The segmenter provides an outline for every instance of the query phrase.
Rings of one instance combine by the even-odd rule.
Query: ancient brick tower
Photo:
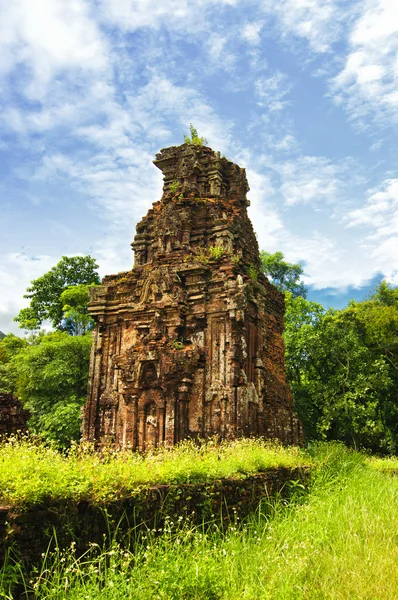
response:
[[[184,144],[164,149],[157,155],[154,163],[164,174],[163,196],[139,223],[134,241],[135,263],[131,271],[105,277],[101,287],[92,289],[89,310],[97,324],[92,352],[89,394],[84,416],[84,439],[142,450],[157,445],[171,446],[184,438],[216,435],[222,438],[257,435],[280,439],[284,442],[297,442],[300,436],[300,427],[293,413],[291,394],[285,381],[283,337],[284,296],[260,273],[258,244],[248,215],[246,194],[249,188],[244,170],[207,147]]]

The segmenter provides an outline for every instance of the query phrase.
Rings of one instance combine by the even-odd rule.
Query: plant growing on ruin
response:
[[[175,179],[171,182],[170,187],[170,191],[173,193],[175,193],[177,190],[179,186],[179,181],[176,179]]]
[[[203,248],[197,251],[193,258],[197,262],[201,263],[206,264],[211,260],[218,260],[222,258],[227,252],[225,248],[221,245],[217,245],[215,246],[211,246],[208,248]]]
[[[225,253],[226,252],[225,248],[221,245],[217,245],[215,246],[210,246],[209,249],[209,254],[210,258],[217,260],[221,258]]]
[[[170,345],[169,345],[172,350],[180,350],[184,349],[184,345],[183,340],[181,337],[179,340],[175,340],[170,343]]]
[[[207,145],[208,142],[206,138],[202,137],[199,136],[198,133],[197,129],[190,122],[190,137],[186,135],[184,135],[184,143],[187,144],[193,144],[198,146],[202,146]]]
[[[250,279],[254,280],[252,281],[257,281],[258,277],[258,271],[254,265],[252,264],[250,264],[247,270],[247,273]]]

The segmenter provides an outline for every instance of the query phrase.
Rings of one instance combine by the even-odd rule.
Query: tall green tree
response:
[[[17,384],[17,373],[13,362],[16,355],[24,348],[28,345],[27,340],[16,336],[12,334],[6,334],[0,341],[0,392],[16,394]]]
[[[260,254],[261,264],[263,272],[280,291],[285,292],[290,292],[295,297],[301,296],[301,297],[305,298],[307,294],[307,290],[305,284],[300,280],[303,273],[303,267],[299,263],[295,264],[289,263],[284,260],[284,256],[282,252],[269,253],[263,250]]]
[[[61,302],[63,305],[63,329],[72,335],[83,335],[94,328],[95,323],[88,313],[89,291],[89,287],[93,287],[85,284],[79,284],[74,286],[70,286],[63,291],[60,297]]]
[[[383,283],[371,299],[361,302],[352,302],[343,310],[325,310],[303,299],[288,298],[285,339],[287,350],[287,373],[294,395],[297,410],[304,424],[308,439],[337,439],[355,447],[362,447],[383,452],[398,452],[398,410],[397,401],[398,379],[398,306],[390,301],[395,296],[393,288],[389,288],[389,300],[385,301],[384,293],[387,289]]]
[[[25,346],[13,357],[13,366],[17,375],[16,384],[16,393],[31,414],[29,422],[29,428],[47,440],[52,441],[61,447],[67,447],[72,440],[78,440],[80,436],[81,412],[87,393],[90,351],[91,347],[91,335],[71,336],[64,332],[55,332],[37,337],[34,342]]]
[[[312,375],[310,369],[312,362],[311,353],[319,332],[326,310],[318,303],[312,302],[301,296],[294,297],[292,292],[285,292],[285,300],[286,306],[284,335],[287,379],[292,388],[295,404],[295,408],[303,424],[307,439],[315,439],[319,437],[317,427],[320,416],[320,409],[309,389]]]
[[[81,284],[88,285],[96,285],[101,282],[97,271],[98,266],[95,260],[90,256],[82,256],[68,257],[64,256],[58,263],[45,274],[32,282],[24,297],[30,300],[29,307],[22,309],[14,320],[18,322],[21,328],[29,330],[38,329],[44,320],[49,320],[54,328],[61,330],[65,329],[63,308],[65,304],[61,298],[62,293],[69,287]]]

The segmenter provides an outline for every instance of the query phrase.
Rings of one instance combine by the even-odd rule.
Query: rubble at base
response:
[[[25,433],[27,430],[27,421],[30,415],[28,411],[24,409],[21,402],[11,394],[4,393],[0,393],[0,436],[7,436],[18,433]]]

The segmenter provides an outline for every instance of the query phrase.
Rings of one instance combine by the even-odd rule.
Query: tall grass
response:
[[[161,449],[145,455],[136,453],[105,450],[101,453],[95,452],[90,445],[76,446],[67,454],[63,454],[30,437],[21,439],[11,438],[0,446],[0,499],[3,503],[24,506],[60,499],[78,501],[84,499],[99,503],[117,499],[149,485],[160,484],[202,482],[225,477],[243,477],[275,467],[295,467],[308,464],[309,458],[297,448],[284,448],[280,444],[251,439],[244,439],[217,444],[214,440],[200,445],[187,441],[170,450]]]
[[[310,490],[307,494],[298,489],[296,497],[289,505],[281,501],[275,503],[272,518],[266,518],[260,509],[248,522],[236,525],[223,532],[217,529],[203,530],[182,525],[179,531],[167,526],[161,533],[149,531],[141,538],[136,538],[130,551],[115,544],[105,550],[94,545],[83,557],[76,558],[72,548],[44,558],[41,572],[30,582],[37,600],[97,600],[140,599],[169,600],[255,600],[259,599],[276,600],[392,600],[398,597],[398,479],[369,467],[363,456],[337,445],[321,445],[312,450],[312,455],[317,466]]]

